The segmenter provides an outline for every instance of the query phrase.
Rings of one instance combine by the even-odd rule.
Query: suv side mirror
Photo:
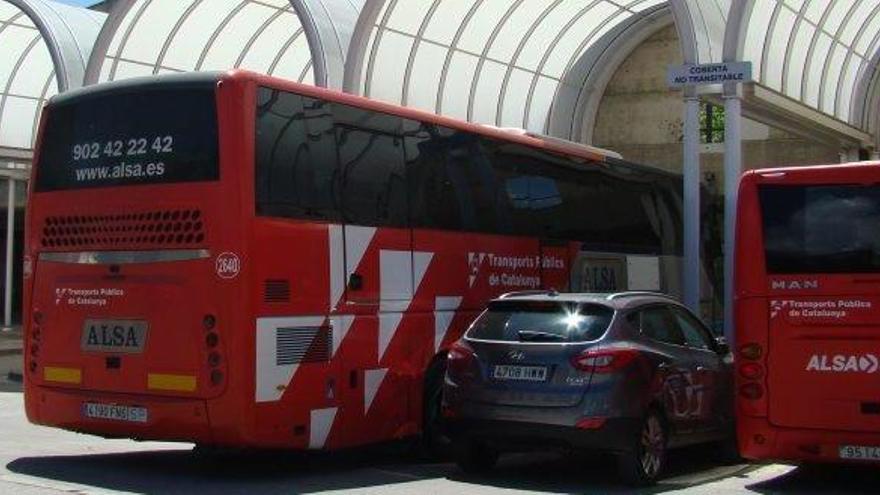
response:
[[[725,356],[731,352],[730,347],[726,340],[724,336],[720,336],[715,338],[716,348],[716,353],[722,356]]]

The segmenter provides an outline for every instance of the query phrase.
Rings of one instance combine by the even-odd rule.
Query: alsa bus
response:
[[[139,78],[77,90],[55,97],[45,109],[32,179],[27,250],[26,407],[32,422],[111,437],[189,441],[207,445],[331,449],[418,435],[434,422],[447,349],[489,299],[509,290],[581,287],[585,262],[597,251],[623,253],[632,266],[658,277],[679,253],[680,203],[676,177],[629,164],[579,146],[516,134],[245,72]]]
[[[745,173],[740,186],[736,249],[735,295],[738,439],[742,454],[749,458],[812,462],[880,461],[880,333],[880,169],[875,163],[758,170]]]

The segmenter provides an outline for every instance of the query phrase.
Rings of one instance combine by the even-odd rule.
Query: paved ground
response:
[[[218,463],[207,463],[192,454],[189,445],[108,440],[29,425],[24,418],[21,393],[0,393],[0,493],[33,494],[84,493],[149,493],[188,494],[197,492],[217,494],[304,493],[328,492],[361,494],[613,493],[634,493],[615,480],[613,465],[604,459],[568,458],[550,454],[518,455],[503,459],[498,469],[486,476],[465,476],[451,463],[426,463],[407,459],[402,449],[385,447],[334,455],[266,455],[230,458]],[[705,448],[680,452],[674,455],[671,475],[656,487],[643,493],[685,493],[715,495],[749,492],[763,494],[788,493],[876,493],[876,469],[807,470],[778,465],[758,466],[737,465],[720,467],[712,463]]]

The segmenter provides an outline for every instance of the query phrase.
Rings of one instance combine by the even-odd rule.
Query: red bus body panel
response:
[[[875,163],[836,166],[757,170],[746,173],[741,180],[737,221],[735,289],[735,306],[737,365],[737,406],[739,446],[747,458],[818,462],[841,462],[840,448],[844,446],[880,446],[880,408],[880,372],[877,365],[880,337],[880,274],[767,274],[761,212],[758,196],[759,185],[870,185],[880,182],[880,171]],[[745,377],[742,366],[758,363],[762,372],[759,378]],[[757,384],[763,392],[759,397],[747,397],[744,390]],[[759,359],[745,356],[755,345],[762,350]]]

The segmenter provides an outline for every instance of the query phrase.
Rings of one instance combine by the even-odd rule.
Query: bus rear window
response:
[[[767,272],[775,274],[814,273],[855,273],[880,272],[880,185],[798,185],[794,186],[758,186],[762,213]]]
[[[97,93],[50,106],[37,165],[36,191],[51,191],[116,186],[217,180],[219,176],[217,114],[213,86],[196,88],[178,87],[103,94]]]

